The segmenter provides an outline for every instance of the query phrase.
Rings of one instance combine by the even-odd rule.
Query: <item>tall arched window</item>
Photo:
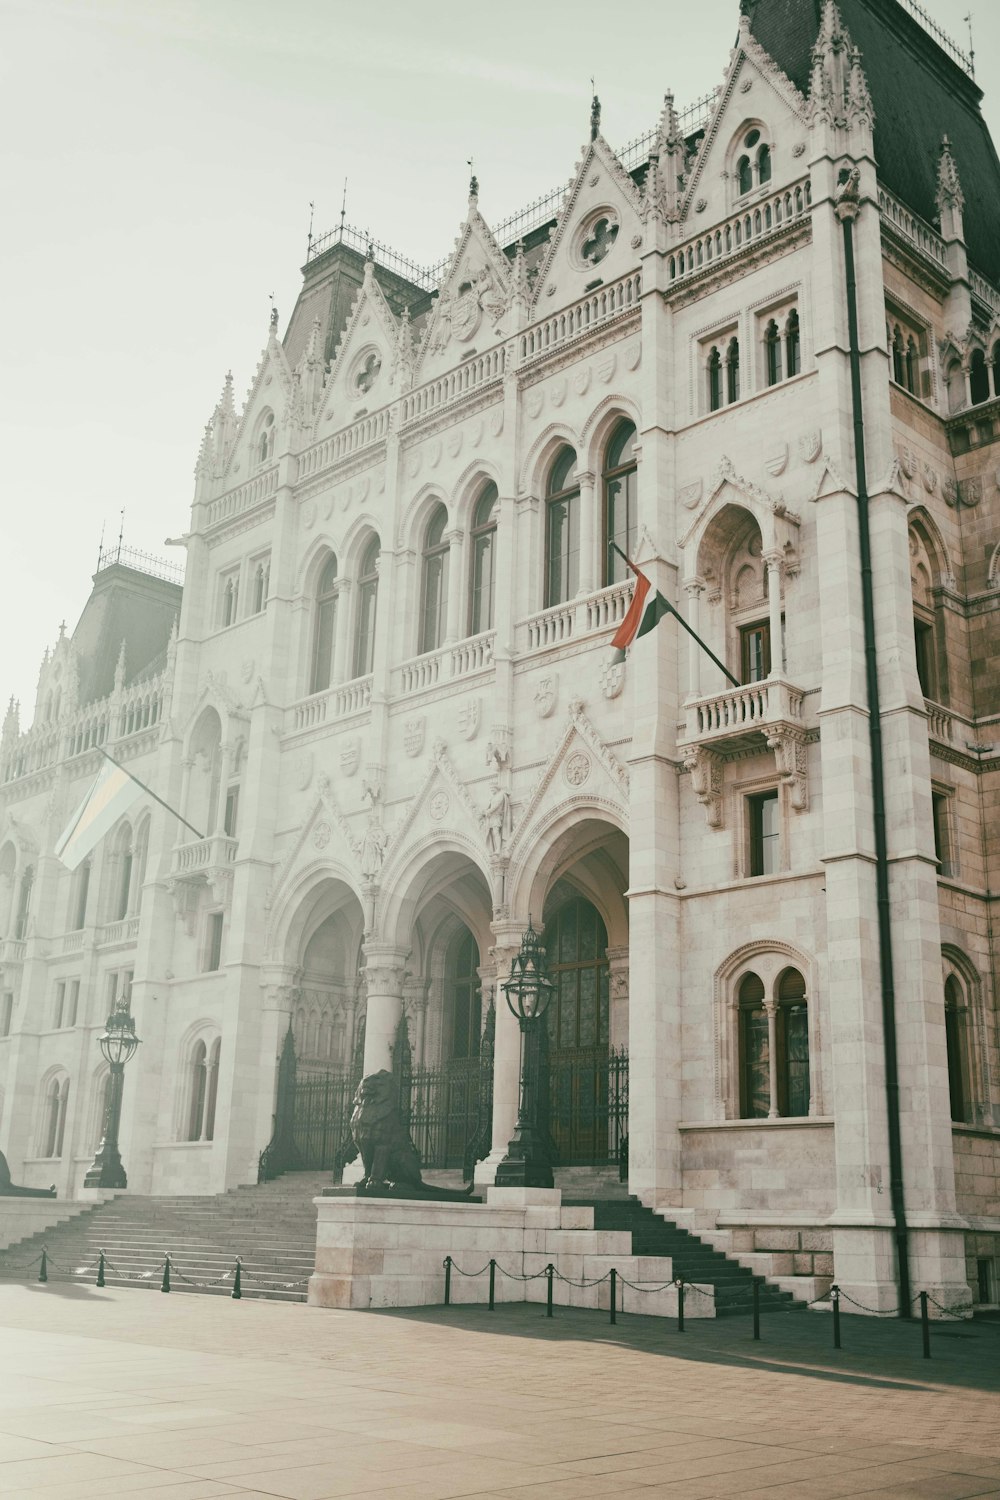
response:
[[[261,558],[255,563],[252,580],[252,614],[258,614],[263,612],[268,597],[270,577],[270,558]]]
[[[272,456],[273,452],[275,435],[274,418],[273,412],[267,410],[262,417],[257,446],[257,457],[260,464],[268,462]]]
[[[604,530],[604,585],[624,581],[628,571],[624,561],[612,544],[631,557],[636,544],[638,524],[637,509],[637,462],[635,453],[636,431],[633,423],[625,420],[616,428],[606,449],[603,478]]]
[[[432,513],[425,530],[421,564],[421,620],[418,650],[422,653],[437,650],[443,643],[447,628],[449,546],[445,538],[448,517],[445,505],[437,504]]]
[[[750,157],[744,154],[739,159],[737,165],[737,182],[739,195],[749,193],[753,187],[752,169]]]
[[[207,1050],[204,1040],[199,1040],[192,1050],[189,1068],[189,1077],[190,1101],[188,1117],[187,1140],[192,1141],[201,1140],[202,1125],[204,1117],[207,1088]]]
[[[203,1127],[203,1140],[213,1140],[217,1101],[218,1085],[218,1076],[221,1048],[221,1038],[217,1037],[213,1042],[208,1055],[206,1100]]]
[[[548,1031],[551,1047],[558,1049],[606,1045],[609,1037],[609,970],[607,956],[608,939],[605,924],[595,907],[583,898],[569,901],[559,908],[546,925],[544,939],[549,975],[555,987],[548,1015]]]
[[[40,1144],[40,1155],[49,1158],[58,1158],[62,1157],[69,1088],[69,1079],[64,1075],[53,1077],[47,1087],[44,1105],[42,1125],[42,1138]]]
[[[708,394],[709,411],[715,411],[720,409],[723,403],[722,364],[721,356],[717,346],[712,346],[709,353],[707,364]]]
[[[767,1118],[770,1107],[770,1064],[768,1019],[764,1004],[765,992],[763,983],[756,973],[748,973],[741,980],[738,991],[740,1114],[741,1118]]]
[[[547,489],[546,518],[546,576],[545,607],[565,602],[576,594],[579,584],[579,523],[580,491],[576,471],[576,452],[568,446],[560,450],[550,471]]]
[[[358,677],[367,675],[373,670],[378,587],[378,566],[380,543],[378,537],[373,537],[362,556],[357,588],[357,619],[353,676]]]
[[[314,629],[310,689],[313,693],[325,690],[331,686],[337,610],[337,559],[332,553],[323,567],[318,583]]]
[[[122,920],[129,915],[132,884],[133,858],[132,830],[130,824],[125,824],[120,830],[115,842],[111,873],[112,885],[108,919],[113,922]]]
[[[446,963],[447,1013],[450,1020],[450,1059],[462,1059],[476,1056],[479,1048],[480,994],[480,982],[478,972],[480,958],[478,946],[469,930],[464,927],[450,944]]]
[[[775,320],[771,319],[768,323],[765,332],[765,373],[768,386],[772,386],[780,382],[782,378],[782,356],[781,341],[778,326]]]
[[[237,618],[239,584],[238,575],[234,573],[229,575],[224,582],[222,590],[221,609],[221,623],[224,628],[234,624]]]
[[[778,982],[776,1024],[777,1077],[777,1113],[783,1117],[808,1116],[810,1096],[808,1018],[805,979],[795,968],[788,968],[782,974]]]
[[[493,629],[495,617],[495,585],[497,518],[499,496],[496,485],[491,482],[485,488],[476,503],[473,515],[469,621],[469,634],[474,635]]]
[[[786,371],[789,378],[799,374],[801,369],[801,345],[799,316],[796,308],[792,308],[788,315],[785,326],[786,346]]]
[[[992,359],[993,395],[1000,397],[1000,339],[993,345]],[[58,706],[55,713],[58,714]]]
[[[971,1095],[968,1060],[967,1011],[965,996],[960,981],[953,973],[945,981],[945,1025],[951,1118],[954,1122],[967,1123],[971,1120]]]
[[[740,375],[739,371],[740,361],[738,338],[734,337],[730,339],[727,349],[726,365],[727,402],[732,403],[738,400],[740,395]]]
[[[977,347],[972,354],[970,365],[969,379],[970,397],[972,404],[978,404],[990,400],[990,382],[985,352]]]
[[[771,148],[765,144],[760,147],[757,158],[757,175],[759,185],[763,185],[771,181],[772,171]]]

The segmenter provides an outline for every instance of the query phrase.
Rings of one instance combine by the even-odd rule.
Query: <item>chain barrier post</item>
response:
[[[834,1283],[831,1287],[831,1298],[833,1317],[834,1346],[837,1350],[841,1348],[840,1307],[840,1288]]]
[[[551,1319],[553,1315],[553,1295],[554,1273],[555,1269],[553,1264],[549,1263],[546,1268],[547,1288],[547,1309],[546,1316]]]
[[[99,1289],[105,1287],[105,1253],[102,1248],[99,1252],[99,1258],[96,1285]]]
[[[678,1278],[675,1284],[677,1288],[678,1301],[677,1314],[677,1332],[684,1332],[684,1283],[682,1278]]]
[[[237,1300],[242,1299],[242,1266],[240,1257],[236,1256],[234,1282],[231,1298]]]
[[[610,1273],[610,1324],[616,1324],[617,1284],[617,1272],[615,1268],[611,1268]]]
[[[753,1307],[753,1338],[756,1342],[760,1340],[760,1280],[755,1276],[752,1281]]]
[[[489,1309],[491,1312],[495,1310],[495,1282],[496,1262],[494,1258],[491,1258],[489,1264]]]
[[[449,1306],[451,1299],[451,1281],[452,1257],[448,1254],[443,1261],[445,1276],[444,1299],[444,1306]]]
[[[919,1295],[920,1301],[920,1310],[922,1337],[922,1345],[923,1357],[928,1360],[931,1356],[930,1343],[930,1333],[928,1295],[927,1291],[921,1291]]]
[[[38,1283],[47,1283],[48,1279],[47,1264],[47,1251],[43,1245],[40,1262],[38,1278]]]
[[[161,1285],[161,1292],[168,1293],[171,1291],[170,1278],[170,1259],[169,1254],[165,1254],[162,1282]]]

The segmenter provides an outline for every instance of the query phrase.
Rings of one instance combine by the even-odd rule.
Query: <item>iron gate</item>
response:
[[[620,1164],[625,1153],[628,1130],[628,1097],[629,1059],[625,1048],[593,1047],[551,1050],[542,1059],[543,1116],[547,1097],[547,1117],[553,1165],[562,1166]]]

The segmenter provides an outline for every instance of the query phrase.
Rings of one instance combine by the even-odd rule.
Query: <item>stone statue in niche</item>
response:
[[[365,781],[362,788],[362,799],[368,802],[370,810],[368,824],[361,838],[359,854],[362,877],[370,881],[377,879],[382,866],[389,837],[382,826],[380,809],[382,794],[381,782],[376,779],[371,781]]]
[[[497,779],[494,783],[493,789],[483,817],[486,847],[490,855],[496,856],[501,854],[512,830],[512,814],[510,792]]]

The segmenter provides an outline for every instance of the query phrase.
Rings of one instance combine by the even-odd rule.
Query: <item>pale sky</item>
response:
[[[348,177],[347,219],[423,265],[448,255],[466,210],[469,156],[474,156],[483,216],[496,222],[569,178],[589,130],[590,74],[596,74],[606,139],[616,148],[654,125],[669,87],[681,108],[719,83],[737,27],[739,0],[636,0],[618,7],[590,0],[510,0],[498,7],[461,0],[380,0],[0,0],[0,171],[6,207],[0,253],[7,312],[0,370],[0,437],[7,461],[2,527],[4,587],[0,594],[0,696],[22,699],[22,726],[31,721],[39,660],[64,618],[71,631],[90,591],[102,527],[115,539],[124,506],[126,544],[182,562],[162,541],[186,531],[198,443],[230,367],[241,400],[264,346],[272,292],[284,327],[299,287],[312,199],[317,234],[336,225],[344,176]],[[1000,141],[1000,5],[981,0],[975,17],[977,68],[995,141]],[[968,0],[923,0],[935,20],[964,48]]]

